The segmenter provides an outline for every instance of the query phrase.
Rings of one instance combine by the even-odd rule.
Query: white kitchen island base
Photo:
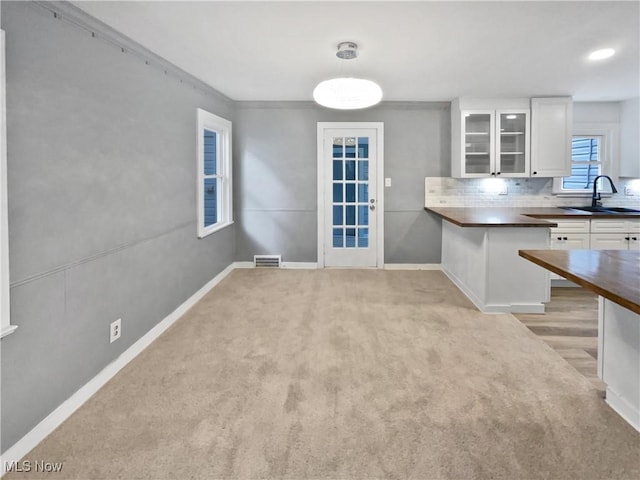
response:
[[[606,393],[606,402],[620,415],[637,430],[640,431],[640,315],[611,301],[599,296],[598,355],[598,376],[607,384]]]
[[[550,282],[549,273],[518,256],[518,249],[545,249],[549,247],[549,228],[499,227],[490,226],[474,227],[461,227],[445,220],[442,224],[442,268],[445,273],[456,285],[482,312],[493,313],[544,313],[550,294]]]

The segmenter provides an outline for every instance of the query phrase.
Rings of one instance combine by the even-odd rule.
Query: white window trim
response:
[[[232,125],[230,121],[201,109],[197,109],[197,225],[198,238],[203,238],[228,226],[233,224],[232,187],[232,149],[231,145],[232,131]],[[217,144],[218,150],[218,170],[222,178],[218,207],[218,221],[213,225],[206,227],[204,225],[204,137],[202,133],[203,129],[211,130],[218,133],[220,140]]]
[[[5,32],[0,29],[0,151],[0,338],[5,337],[16,330],[18,326],[10,324],[9,269],[8,230],[8,207],[7,182],[6,116],[5,63]]]
[[[597,124],[576,124],[573,129],[572,136],[598,136],[602,137],[601,152],[603,156],[600,175],[609,175],[614,181],[617,181],[619,158],[619,125],[614,123],[599,123]],[[553,181],[552,194],[563,197],[592,197],[592,191],[568,191],[562,189],[562,177],[555,177]],[[610,197],[611,193],[601,192],[603,197]]]

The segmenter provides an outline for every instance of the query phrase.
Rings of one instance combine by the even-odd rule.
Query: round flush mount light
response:
[[[371,80],[361,78],[347,77],[339,77],[320,82],[315,88],[313,92],[313,98],[319,104],[328,108],[347,110],[362,109],[375,105],[381,101],[382,97],[382,89],[378,84]],[[336,56],[343,60],[351,60],[358,57],[358,51],[356,42],[341,42],[338,46]]]
[[[604,49],[600,49],[592,52],[588,55],[589,60],[602,60],[610,57],[614,55],[615,54],[615,50],[611,48],[606,48]]]

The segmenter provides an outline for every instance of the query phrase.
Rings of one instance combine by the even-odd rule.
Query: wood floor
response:
[[[583,288],[567,287],[554,287],[551,291],[551,302],[546,304],[546,314],[514,314],[518,319],[562,356],[569,363],[592,382],[599,390],[604,391],[606,386],[597,376],[597,345],[598,323],[598,306],[597,295]]]

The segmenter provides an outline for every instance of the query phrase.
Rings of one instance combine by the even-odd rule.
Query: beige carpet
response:
[[[338,478],[493,479],[635,479],[640,477],[640,436],[607,406],[590,383],[511,315],[481,315],[441,272],[353,270],[262,270],[237,270],[117,376],[26,458],[33,461],[65,462],[61,475],[42,474],[41,478],[90,479]],[[38,478],[34,475],[9,474],[6,479]]]

